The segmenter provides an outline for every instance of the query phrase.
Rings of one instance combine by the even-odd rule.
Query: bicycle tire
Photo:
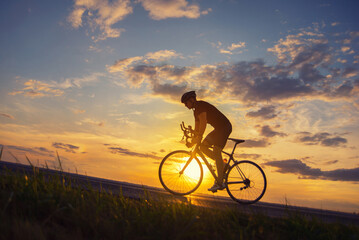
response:
[[[235,201],[241,204],[252,204],[260,200],[263,196],[266,190],[267,182],[265,174],[263,170],[255,163],[247,160],[243,160],[235,163],[230,168],[227,173],[225,177],[226,189],[231,198]],[[245,180],[242,175],[241,177],[241,172],[243,172],[245,176]]]
[[[159,178],[162,185],[167,191],[175,195],[187,195],[195,191],[200,185],[203,179],[203,170],[201,162],[197,158],[193,158],[191,162],[188,166],[183,174],[179,174],[182,168],[186,162],[191,156],[189,152],[183,150],[179,150],[170,153],[163,158],[159,167]]]

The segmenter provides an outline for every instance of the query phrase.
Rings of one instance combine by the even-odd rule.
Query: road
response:
[[[291,214],[300,214],[309,218],[315,218],[320,219],[326,222],[339,222],[347,224],[352,224],[359,225],[359,214],[354,214],[334,211],[284,205],[271,203],[260,202],[250,205],[240,205],[228,197],[223,197],[214,195],[200,194],[193,194],[186,196],[175,196],[165,191],[164,189],[124,182],[117,181],[70,173],[63,172],[55,170],[43,168],[37,168],[45,175],[63,174],[77,181],[71,181],[85,187],[90,183],[93,189],[110,191],[114,194],[122,193],[125,197],[136,199],[144,198],[146,195],[150,195],[154,199],[160,199],[170,201],[191,202],[191,203],[200,207],[227,209],[231,209],[250,214],[256,213],[259,214],[264,214],[271,217],[285,217]],[[6,169],[23,172],[30,174],[33,172],[32,166],[20,164],[0,161],[0,174],[4,173]]]

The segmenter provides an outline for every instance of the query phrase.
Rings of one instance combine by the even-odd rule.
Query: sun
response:
[[[183,175],[187,177],[191,180],[195,182],[197,182],[201,175],[201,170],[196,160],[194,159],[192,159],[191,163],[188,165],[183,173]],[[184,165],[185,166],[187,159],[180,165],[180,169],[183,169]]]

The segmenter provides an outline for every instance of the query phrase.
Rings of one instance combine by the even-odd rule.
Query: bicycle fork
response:
[[[195,152],[191,152],[191,156],[187,161],[186,163],[183,167],[181,171],[179,172],[180,176],[182,175],[188,166],[195,157]]]
[[[179,171],[180,176],[184,173],[185,169],[186,169],[193,159],[193,157],[191,156],[186,163],[180,172]]]

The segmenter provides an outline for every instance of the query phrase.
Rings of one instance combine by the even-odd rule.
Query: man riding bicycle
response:
[[[191,143],[187,143],[187,147],[191,147],[195,144],[200,144],[200,150],[208,156],[216,161],[216,163],[218,174],[218,181],[210,188],[207,190],[214,192],[218,190],[222,190],[227,186],[223,183],[224,167],[224,163],[222,157],[222,151],[226,144],[228,138],[232,131],[232,126],[228,118],[215,107],[209,103],[204,101],[197,101],[195,91],[191,91],[183,94],[181,101],[189,109],[194,109],[195,125],[195,135]],[[203,135],[205,131],[207,123],[211,125],[215,129],[209,133],[202,142]],[[213,150],[209,149],[213,146]]]

